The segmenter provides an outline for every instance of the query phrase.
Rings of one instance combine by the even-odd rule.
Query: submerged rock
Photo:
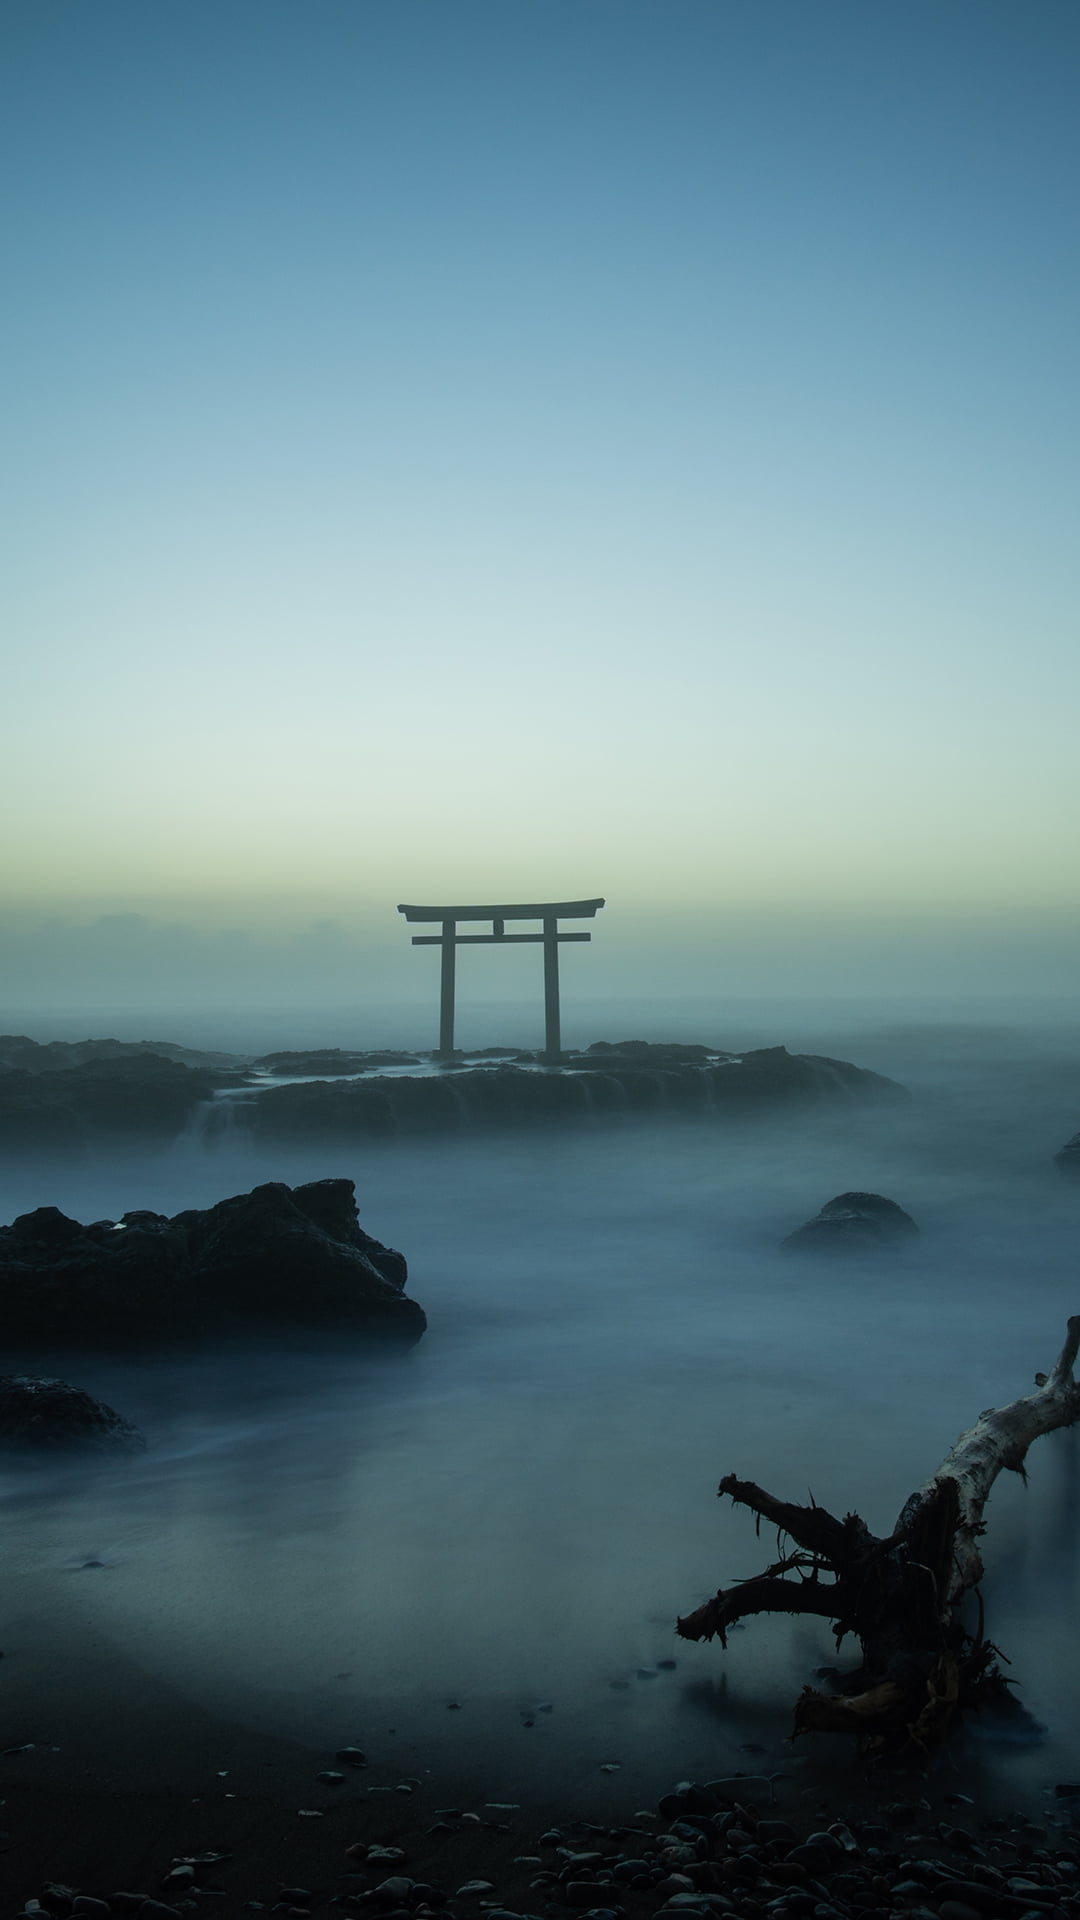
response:
[[[817,1216],[786,1237],[782,1244],[786,1248],[830,1253],[836,1251],[858,1251],[881,1246],[896,1246],[919,1232],[916,1223],[898,1204],[883,1196],[862,1192],[849,1192],[837,1196],[825,1204]]]
[[[404,1256],[367,1235],[359,1225],[352,1180],[326,1179],[295,1187],[273,1181],[204,1210],[189,1210],[171,1218],[143,1209],[85,1227],[52,1207],[39,1208],[0,1230],[0,1337],[31,1341],[100,1343],[198,1337],[257,1323],[314,1327],[332,1325],[415,1343],[427,1324],[421,1307],[403,1293],[407,1272]]]
[[[138,1451],[146,1447],[142,1434],[112,1408],[62,1380],[15,1375],[0,1377],[0,1447],[30,1448],[41,1450],[84,1448],[100,1451]]]
[[[1061,1172],[1069,1177],[1080,1181],[1080,1132],[1069,1139],[1054,1157],[1055,1163]]]

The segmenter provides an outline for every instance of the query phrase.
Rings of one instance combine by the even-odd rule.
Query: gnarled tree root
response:
[[[718,1490],[777,1528],[779,1559],[759,1576],[732,1585],[677,1622],[677,1632],[688,1640],[725,1639],[733,1623],[755,1613],[815,1614],[832,1622],[838,1646],[849,1633],[859,1639],[864,1657],[856,1693],[840,1698],[806,1687],[796,1705],[793,1732],[849,1731],[867,1756],[926,1755],[944,1739],[959,1709],[978,1705],[1006,1685],[996,1663],[1000,1654],[983,1636],[982,1621],[974,1635],[962,1626],[958,1612],[965,1593],[978,1587],[984,1570],[976,1541],[984,1530],[983,1511],[993,1482],[1003,1468],[1023,1474],[1026,1452],[1034,1438],[1080,1419],[1080,1389],[1072,1376],[1080,1340],[1080,1316],[1070,1317],[1066,1341],[1050,1376],[1037,1376],[1037,1391],[1002,1408],[987,1410],[957,1441],[935,1473],[906,1502],[890,1536],[877,1538],[856,1513],[839,1520],[818,1505],[800,1506],[778,1500],[757,1485],[728,1474]]]

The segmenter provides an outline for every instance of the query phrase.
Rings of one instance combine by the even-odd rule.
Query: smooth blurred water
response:
[[[880,1036],[848,1056],[909,1080],[908,1106],[839,1109],[739,1127],[680,1122],[352,1149],[255,1151],[239,1136],[209,1150],[190,1138],[156,1160],[49,1165],[16,1176],[3,1216],[48,1201],[85,1220],[143,1205],[174,1212],[274,1178],[354,1177],[364,1228],[405,1251],[430,1331],[408,1357],[363,1357],[339,1342],[235,1348],[149,1364],[56,1352],[49,1367],[107,1399],[146,1430],[147,1456],[107,1467],[4,1469],[9,1604],[25,1623],[37,1601],[55,1634],[93,1630],[190,1701],[322,1747],[357,1737],[385,1759],[390,1728],[438,1765],[466,1749],[510,1790],[527,1791],[541,1774],[572,1782],[611,1760],[642,1790],[747,1764],[746,1742],[778,1751],[798,1688],[835,1655],[826,1623],[754,1621],[724,1651],[675,1641],[672,1622],[721,1584],[763,1567],[774,1542],[714,1495],[720,1474],[733,1470],[797,1501],[807,1496],[887,1531],[903,1501],[982,1408],[1017,1397],[1054,1358],[1079,1299],[1080,1192],[1059,1177],[1048,1156],[1080,1122],[1080,1072],[1063,1046]],[[1080,1681],[1073,1631],[1080,1560],[1078,1434],[1042,1438],[1029,1455],[1030,1486],[1004,1475],[990,1501],[986,1593],[988,1633],[1006,1649],[1042,1736],[1023,1726],[986,1728],[982,1764],[1015,1787],[1078,1773]],[[923,1229],[911,1251],[834,1264],[781,1253],[777,1242],[835,1193],[855,1187],[884,1192],[908,1208]]]

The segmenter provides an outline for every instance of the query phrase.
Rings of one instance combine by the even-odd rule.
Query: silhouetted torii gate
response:
[[[558,919],[592,917],[606,904],[602,898],[584,901],[534,904],[433,906],[399,905],[397,910],[410,922],[442,922],[440,935],[413,936],[412,945],[438,945],[442,950],[441,979],[440,1056],[452,1055],[454,1048],[456,949],[458,944],[544,944],[545,1055],[556,1060],[561,1054],[558,951],[560,941],[590,942],[591,932],[559,932]],[[541,920],[542,933],[506,934],[506,921]],[[458,934],[456,929],[458,921],[489,921],[493,924],[491,934]]]

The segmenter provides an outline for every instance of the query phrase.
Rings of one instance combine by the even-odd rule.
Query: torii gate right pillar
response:
[[[560,1018],[558,924],[555,916],[544,916],[543,924],[545,1026],[545,1056],[555,1062],[561,1057],[561,1027]]]
[[[444,920],[442,924],[440,1017],[440,1054],[450,1058],[454,1049],[455,995],[456,979],[456,923],[452,920]]]

